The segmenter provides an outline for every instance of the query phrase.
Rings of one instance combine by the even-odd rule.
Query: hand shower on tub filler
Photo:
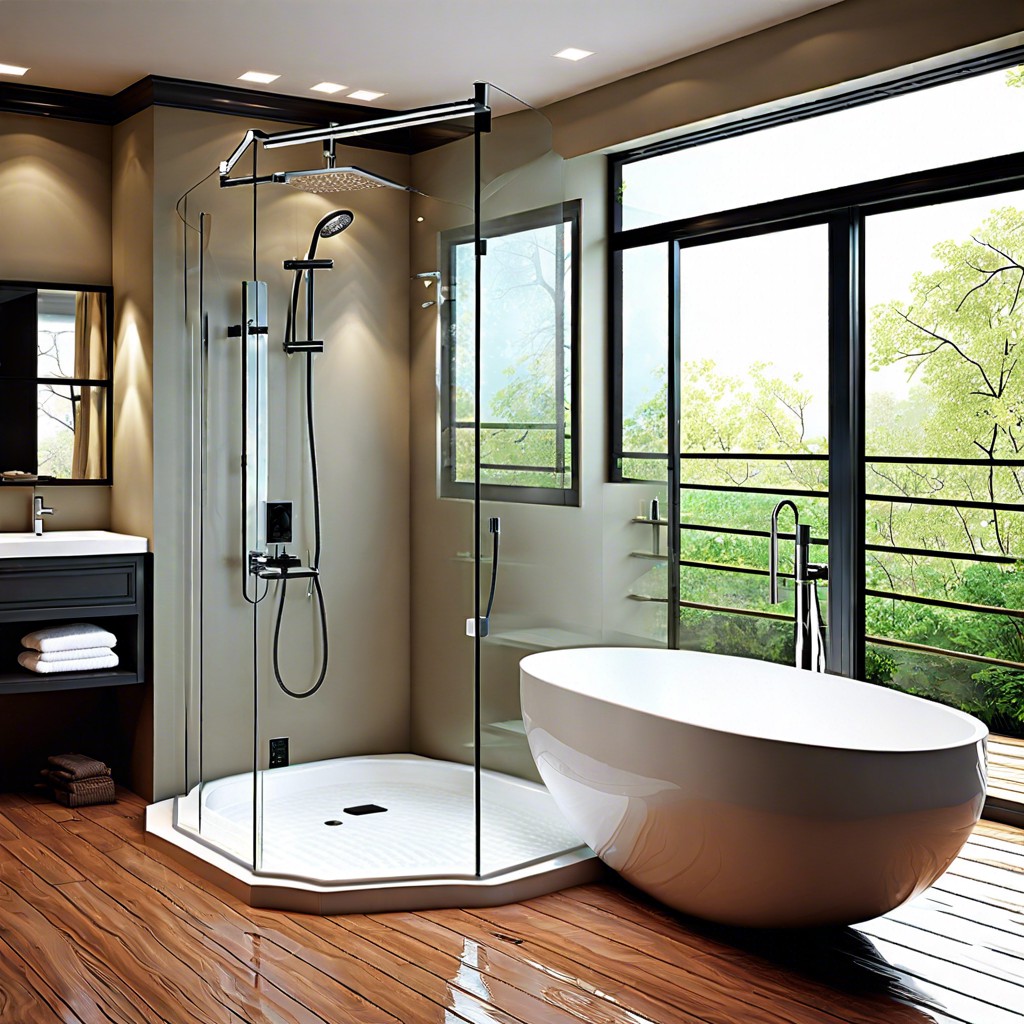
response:
[[[795,667],[817,672],[826,672],[825,628],[818,599],[817,582],[828,578],[828,565],[809,562],[808,555],[811,542],[810,526],[799,523],[799,513],[794,503],[787,499],[777,504],[771,515],[769,564],[770,604],[781,604],[779,588],[778,547],[779,543],[778,518],[784,506],[792,510],[794,521],[794,560],[792,576],[795,592]],[[787,540],[789,535],[782,535]]]

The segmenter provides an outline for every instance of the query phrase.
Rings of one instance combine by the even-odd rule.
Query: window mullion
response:
[[[667,645],[669,649],[679,649],[681,579],[680,548],[681,498],[681,422],[681,367],[680,242],[668,242],[668,280],[667,385],[667,450],[668,454],[667,495],[668,499],[667,522],[667,588],[668,592]]]
[[[835,214],[829,221],[829,374],[830,378],[829,449],[829,536],[828,663],[830,671],[861,680],[864,676],[864,491],[864,415],[865,393],[864,278],[864,218],[861,209],[853,207]]]

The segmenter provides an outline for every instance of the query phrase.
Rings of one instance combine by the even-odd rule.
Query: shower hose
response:
[[[325,680],[328,664],[328,634],[325,604],[319,574],[312,576],[312,584],[318,604],[321,634],[321,665],[317,681],[306,691],[294,691],[284,681],[280,667],[280,638],[287,591],[288,578],[285,572],[280,580],[280,595],[273,637],[273,667],[276,680],[281,690],[290,697],[302,699],[311,696],[319,690]],[[308,441],[311,467],[315,546],[311,566],[313,570],[318,571],[321,552],[321,522],[318,471],[314,422],[314,387],[312,353],[306,352],[306,409]]]

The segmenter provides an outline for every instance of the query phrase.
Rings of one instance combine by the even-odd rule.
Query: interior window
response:
[[[499,219],[482,226],[487,252],[482,258],[481,298],[480,481],[484,499],[568,505],[579,504],[577,439],[578,291],[575,254],[578,250],[580,205],[577,201]],[[459,229],[442,236],[442,256],[449,280],[449,297],[442,307],[442,430],[441,495],[472,498],[475,472],[475,264],[472,229]]]

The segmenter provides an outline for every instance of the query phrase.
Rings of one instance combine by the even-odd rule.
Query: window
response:
[[[612,418],[611,479],[618,481],[669,480],[669,591],[669,644],[785,662],[792,660],[792,602],[768,604],[768,518],[779,499],[793,499],[812,532],[812,561],[827,561],[830,670],[943,701],[978,715],[995,731],[1024,736],[1024,366],[1016,354],[1024,336],[1024,75],[1017,52],[1003,55],[1001,67],[950,69],[947,83],[895,83],[896,97],[743,134],[741,125],[706,143],[619,154],[613,160],[613,264],[612,373],[617,383]]]
[[[491,221],[480,229],[487,247],[481,261],[480,474],[481,495],[484,499],[578,506],[578,419],[579,311],[578,262],[580,203],[576,201]],[[442,234],[442,260],[450,283],[448,300],[442,307],[441,496],[471,498],[474,492],[476,415],[475,396],[475,264],[472,228]]]

